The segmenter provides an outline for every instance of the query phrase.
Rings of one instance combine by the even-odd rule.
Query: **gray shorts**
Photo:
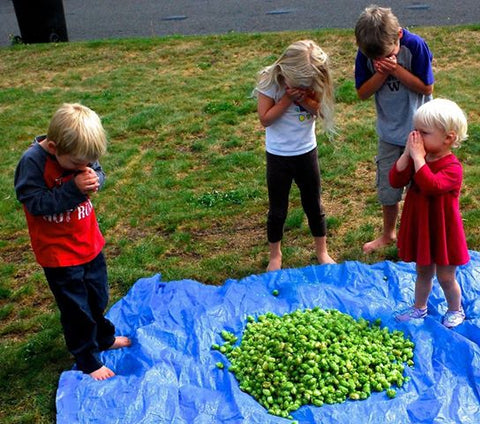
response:
[[[379,140],[378,145],[378,152],[376,158],[377,171],[376,178],[376,183],[379,202],[384,206],[389,206],[394,205],[401,201],[403,193],[403,188],[399,188],[399,189],[391,187],[389,180],[389,172],[395,163],[402,154],[405,148],[404,146],[395,145]]]

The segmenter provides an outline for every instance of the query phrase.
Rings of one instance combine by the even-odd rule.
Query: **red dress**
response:
[[[458,160],[452,153],[440,159],[432,162],[428,162],[416,172],[411,158],[406,169],[399,172],[395,164],[391,170],[389,176],[390,184],[394,187],[399,188],[410,184],[404,203],[398,238],[399,257],[405,262],[415,262],[419,265],[463,265],[469,261],[469,257],[459,205],[459,197],[462,181],[462,166]]]

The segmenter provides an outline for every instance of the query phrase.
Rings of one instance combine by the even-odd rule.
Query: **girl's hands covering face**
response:
[[[419,158],[425,158],[426,154],[424,143],[423,139],[419,131],[413,130],[409,135],[406,148],[409,152],[412,159]]]
[[[294,88],[286,87],[286,92],[290,99],[295,102],[301,103],[305,99],[306,95],[306,90],[302,88]]]

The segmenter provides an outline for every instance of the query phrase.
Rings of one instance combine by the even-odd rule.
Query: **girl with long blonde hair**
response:
[[[306,213],[310,230],[314,238],[318,263],[334,263],[327,250],[325,216],[320,196],[321,189],[315,128],[316,117],[321,118],[327,131],[333,131],[333,117],[334,95],[327,54],[313,40],[301,40],[290,45],[276,61],[259,72],[257,85],[255,90],[258,101],[258,114],[261,123],[266,129],[267,181],[269,200],[269,210],[267,222],[267,232],[270,254],[267,270],[272,271],[280,269],[282,265],[281,243],[284,225],[287,215],[290,189],[293,180],[299,187],[303,209]]]

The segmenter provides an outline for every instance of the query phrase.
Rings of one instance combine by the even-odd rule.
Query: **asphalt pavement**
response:
[[[165,36],[175,34],[189,35],[202,34],[218,34],[232,32],[264,32],[329,28],[353,28],[357,18],[363,9],[374,1],[346,0],[323,1],[317,0],[289,1],[285,0],[63,0],[64,11],[69,41],[137,37]],[[480,0],[456,0],[405,1],[404,0],[376,2],[382,6],[391,7],[403,27],[469,24],[480,24]],[[0,46],[8,46],[12,35],[21,35],[12,0],[0,0]],[[45,0],[31,0],[36,2]]]

